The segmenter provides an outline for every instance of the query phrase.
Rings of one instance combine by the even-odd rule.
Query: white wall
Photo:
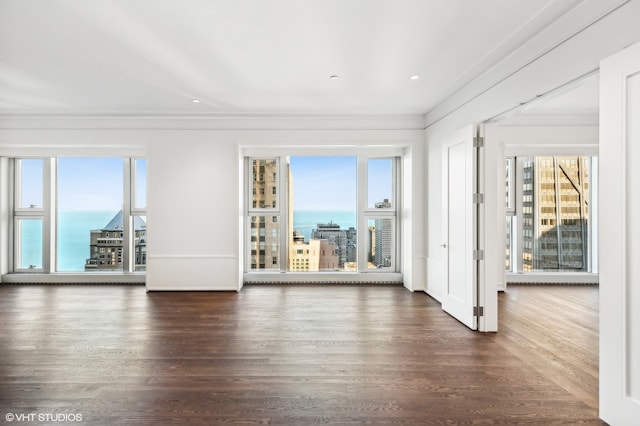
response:
[[[482,77],[482,85],[466,87],[467,97],[454,96],[446,103],[437,108],[425,117],[426,129],[425,133],[427,174],[427,292],[437,299],[442,295],[442,254],[439,246],[442,241],[441,228],[442,223],[441,212],[442,199],[441,180],[441,142],[444,136],[470,123],[480,123],[507,112],[575,79],[593,72],[597,69],[601,60],[640,39],[640,27],[637,23],[637,18],[640,14],[640,2],[631,1],[589,26],[585,28],[539,57],[531,50],[532,60],[524,67],[516,67],[505,77],[497,73],[493,76],[495,82],[491,84],[491,71]],[[497,207],[485,204],[485,218],[497,217]],[[486,267],[485,271],[490,273],[490,283],[496,285],[491,279],[498,269]],[[485,187],[497,188],[498,182],[485,180]],[[486,151],[495,157],[497,151],[495,146],[488,146]],[[545,36],[544,32],[531,41],[532,45]],[[500,261],[485,257],[485,264]],[[486,235],[490,235],[492,225],[486,229]],[[498,179],[497,174],[493,174],[492,179]],[[499,251],[489,251],[495,256]],[[488,140],[487,145],[496,142]]]
[[[242,258],[238,238],[241,221],[240,164],[241,146],[268,147],[274,146],[347,147],[377,146],[400,147],[408,153],[404,183],[409,208],[401,212],[411,226],[405,230],[404,255],[402,264],[406,286],[411,290],[423,290],[425,281],[423,240],[425,192],[424,185],[422,118],[418,116],[401,117],[279,118],[221,118],[203,117],[190,118],[46,117],[0,117],[0,156],[36,155],[145,155],[148,159],[147,227],[148,231],[147,287],[151,290],[238,290]]]
[[[599,364],[600,392],[599,406],[601,418],[609,424],[618,426],[637,425],[640,418],[640,325],[640,274],[637,265],[640,254],[640,227],[637,219],[640,206],[640,170],[638,166],[640,157],[640,43],[604,61],[601,70],[601,114],[600,139],[609,143],[602,145],[600,154],[601,178],[601,190],[600,198],[602,206],[600,231],[601,251],[601,277],[599,305],[600,324]]]
[[[149,214],[148,218],[149,244],[147,287],[152,290],[171,289],[212,289],[225,290],[238,289],[242,258],[238,234],[242,223],[241,206],[240,158],[243,148],[276,147],[328,147],[336,149],[370,145],[403,147],[419,151],[418,162],[422,156],[421,130],[290,130],[252,130],[163,133],[162,140],[149,145]],[[419,237],[412,245],[413,250],[406,254],[403,270],[407,287],[412,290],[423,289],[424,273],[410,267],[412,260],[423,256]],[[419,200],[406,214],[422,217],[424,200],[422,185],[409,185],[412,195]],[[407,235],[422,235],[424,221],[417,220]],[[190,231],[176,227],[176,222],[195,225]],[[414,181],[423,183],[424,176],[419,172]],[[183,222],[177,222],[181,215],[187,217]]]

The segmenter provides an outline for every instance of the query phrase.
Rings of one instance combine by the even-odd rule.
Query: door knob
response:
[[[443,248],[446,248],[448,246],[444,243],[443,242],[440,246]]]

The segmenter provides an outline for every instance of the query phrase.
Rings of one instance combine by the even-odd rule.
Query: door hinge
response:
[[[484,146],[484,138],[482,137],[474,137],[473,140],[473,147],[476,148],[483,148]]]
[[[484,203],[484,194],[482,193],[477,193],[473,194],[473,203],[476,204],[480,204]]]
[[[474,250],[473,253],[473,260],[483,260],[484,258],[484,250]]]
[[[484,315],[484,308],[482,307],[474,307],[473,310],[473,316],[476,317],[483,317]]]

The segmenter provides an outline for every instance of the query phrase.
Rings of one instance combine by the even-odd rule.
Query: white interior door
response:
[[[640,270],[637,263],[640,258],[640,225],[638,218],[640,206],[640,102],[640,42],[603,61],[600,70],[600,200],[603,207],[600,211],[600,387],[600,417],[610,425],[638,425],[640,421]]]
[[[476,182],[476,158],[474,144],[475,126],[469,125],[446,138],[443,142],[443,241],[441,245],[443,252],[445,287],[442,298],[442,309],[470,328],[477,330],[476,314],[473,309],[477,306],[476,269],[477,264],[474,259],[475,239],[477,229],[474,210],[473,198]]]

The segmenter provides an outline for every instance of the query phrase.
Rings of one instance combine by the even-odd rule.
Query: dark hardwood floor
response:
[[[597,414],[597,287],[512,287],[500,297],[500,333],[474,333],[441,311],[440,305],[426,295],[391,286],[249,286],[241,292],[196,292],[146,293],[142,286],[14,286],[0,285],[0,415],[33,416],[39,425],[37,415],[82,416],[82,424],[292,424],[346,424],[463,425],[508,424],[550,425],[600,424]]]

